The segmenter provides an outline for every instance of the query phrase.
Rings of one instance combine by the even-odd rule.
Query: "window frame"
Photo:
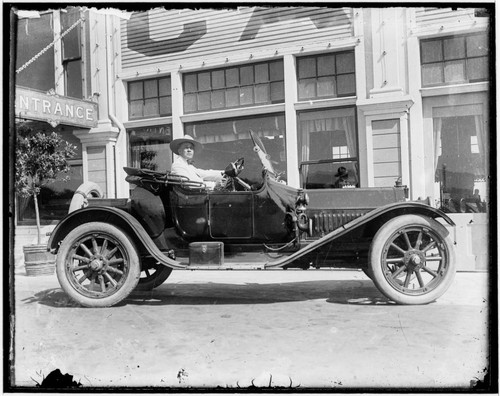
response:
[[[302,188],[306,188],[306,180],[304,180],[305,170],[308,166],[313,165],[354,163],[356,164],[355,168],[356,168],[355,180],[357,180],[357,188],[361,187],[360,149],[358,118],[357,120],[358,111],[357,106],[353,105],[348,106],[317,108],[297,111],[297,129],[296,131],[297,135],[298,149],[297,154],[299,171],[300,185]],[[304,144],[300,124],[300,115],[308,113],[334,111],[341,110],[352,109],[353,113],[354,127],[354,135],[356,147],[356,156],[351,156],[340,158],[318,159],[312,160],[310,159],[302,161],[300,151]],[[342,146],[331,146],[334,147],[344,147]]]
[[[66,96],[82,99],[84,94],[83,74],[82,61],[82,34],[78,26],[72,30],[76,33],[76,43],[77,55],[73,54],[70,56],[66,56],[65,44],[67,40],[71,40],[71,34],[61,39],[62,50],[61,53],[61,63],[63,68],[64,82],[64,92]],[[71,64],[77,65],[80,73],[79,85],[76,87],[79,91],[79,96],[74,96],[69,94],[69,83],[74,81],[74,78],[68,78],[68,69]],[[67,27],[63,22],[63,16],[68,14],[61,12],[61,34],[73,24],[69,22]],[[75,9],[75,13],[79,19],[81,17],[81,11]]]
[[[485,82],[490,81],[489,73],[485,78],[479,79],[470,77],[469,67],[469,61],[475,59],[485,59],[487,64],[487,69],[490,69],[490,54],[482,55],[468,56],[468,42],[467,38],[474,36],[484,36],[489,44],[489,37],[487,32],[478,32],[476,33],[451,35],[446,36],[421,39],[419,43],[421,76],[421,84],[423,88],[432,87],[443,86],[481,82]],[[445,81],[445,64],[453,61],[455,62],[459,61],[462,63],[464,71],[464,79],[460,81],[453,81],[449,82]],[[445,59],[445,41],[452,39],[462,39],[464,46],[464,56],[450,59]],[[441,51],[441,59],[438,61],[432,61],[424,62],[423,57],[423,45],[430,42],[439,42]],[[441,82],[426,84],[424,82],[424,65],[439,65],[441,76]]]
[[[344,50],[343,51],[323,53],[311,55],[300,56],[296,58],[297,95],[298,101],[317,100],[323,99],[340,98],[354,96],[356,95],[356,61],[354,49]],[[347,54],[353,55],[354,63],[352,70],[352,72],[337,72],[337,56]],[[333,73],[319,75],[318,68],[319,63],[318,59],[322,57],[326,57],[328,56],[334,56],[335,69]],[[353,92],[339,94],[338,89],[338,76],[352,75],[354,79]],[[326,95],[318,96],[318,84],[320,79],[324,79],[327,77],[333,77],[334,87],[334,91],[333,95]],[[300,78],[300,61],[305,59],[314,59],[315,63],[315,72],[314,76]],[[310,80],[315,78],[315,96],[300,97],[300,83],[304,80]]]
[[[127,86],[128,120],[138,120],[155,118],[160,117],[168,117],[172,116],[172,79],[170,75],[167,76],[157,77],[128,81]],[[157,114],[151,115],[144,115],[144,112],[147,100],[151,100],[155,99],[158,106],[158,110]],[[146,82],[156,81],[157,96],[146,97],[146,92],[145,90]],[[131,84],[136,84],[141,82],[141,96],[137,99],[131,99],[130,96],[131,89],[130,88]],[[160,80],[169,80],[170,89],[166,95],[160,95]],[[142,102],[141,112],[141,116],[132,116],[132,102]],[[160,104],[162,98],[170,98],[170,105],[166,112],[162,114]]]
[[[183,97],[183,106],[184,114],[193,114],[205,112],[244,108],[273,104],[280,104],[285,102],[284,74],[284,63],[283,59],[275,59],[261,62],[248,63],[206,70],[183,73],[182,77]],[[256,68],[263,65],[267,65],[267,79],[264,81],[258,81],[259,74],[256,73]],[[268,100],[258,100],[256,97],[256,92],[258,88],[263,86],[267,87],[267,96]],[[228,92],[236,90],[237,93],[238,103],[233,105],[228,105]],[[199,89],[199,76],[208,73],[208,88]],[[223,83],[214,87],[213,80],[213,74],[222,71]],[[278,98],[273,100],[272,88],[273,84],[282,84],[282,88]],[[236,84],[234,82],[228,83],[228,71],[232,71],[233,69],[237,69],[237,74],[238,80]],[[251,81],[242,82],[244,75],[242,70],[246,68],[252,68],[252,76]],[[281,63],[281,73],[278,74],[279,79],[273,79],[272,74],[272,66]],[[214,106],[213,98],[216,93],[222,93],[223,103],[221,106]],[[241,98],[241,94],[243,90],[248,90],[252,98],[248,102],[242,103]],[[208,95],[208,107],[200,107],[200,95]],[[194,77],[195,85],[194,89],[186,90],[186,80]],[[194,99],[194,104],[195,110],[188,108],[186,104],[188,95]]]

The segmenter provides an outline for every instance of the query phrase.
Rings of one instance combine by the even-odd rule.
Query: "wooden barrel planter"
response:
[[[26,275],[31,276],[52,275],[55,271],[55,264],[56,256],[47,251],[47,245],[29,245],[23,247]]]

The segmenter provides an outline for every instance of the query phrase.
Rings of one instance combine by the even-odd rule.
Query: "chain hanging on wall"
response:
[[[60,40],[72,30],[79,24],[85,21],[85,20],[84,16],[77,20],[77,21],[58,37],[54,40],[31,59],[18,69],[16,71],[16,75],[25,69],[42,55],[46,52],[52,47],[53,47],[58,40]]]

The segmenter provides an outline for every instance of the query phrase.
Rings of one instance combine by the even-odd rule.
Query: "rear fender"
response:
[[[60,244],[69,232],[79,225],[90,222],[103,222],[117,226],[127,234],[135,243],[138,248],[147,251],[156,260],[162,264],[172,268],[185,268],[186,265],[170,258],[163,253],[155,244],[142,225],[130,214],[120,209],[111,207],[88,207],[73,212],[66,216],[55,228],[51,234],[48,243],[48,249],[56,255]]]

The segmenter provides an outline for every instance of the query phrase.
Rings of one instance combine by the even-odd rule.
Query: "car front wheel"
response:
[[[136,286],[140,277],[140,265],[138,255],[134,244],[122,230],[110,224],[98,222],[91,222],[79,226],[70,232],[63,241],[57,254],[56,267],[57,276],[62,289],[75,301],[86,307],[106,307],[114,305],[126,298]]]
[[[386,297],[399,304],[426,304],[434,301],[445,293],[453,281],[455,273],[455,258],[453,244],[449,235],[444,226],[433,219],[416,215],[403,215],[390,220],[381,227],[373,239],[369,255],[369,272],[373,281],[377,287]]]

